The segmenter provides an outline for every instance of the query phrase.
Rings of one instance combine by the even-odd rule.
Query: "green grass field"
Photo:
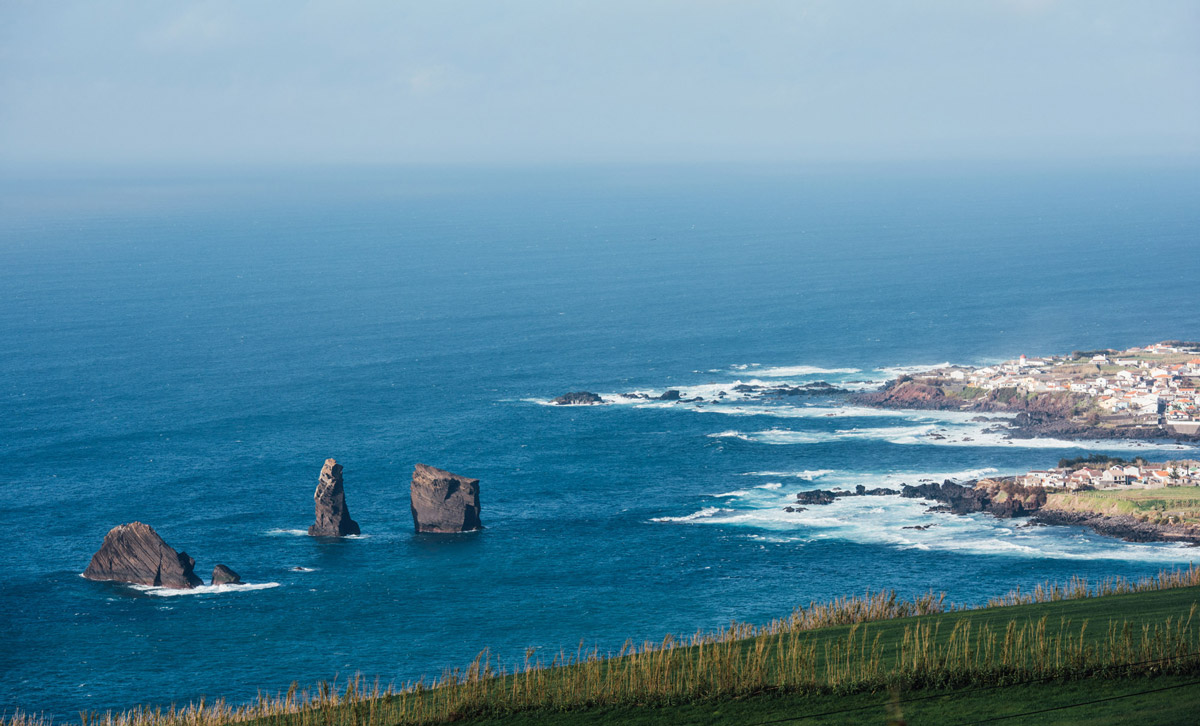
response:
[[[1099,675],[1074,679],[1047,679],[1040,682],[841,694],[792,694],[767,692],[710,703],[699,702],[662,707],[628,707],[562,712],[534,712],[468,720],[463,723],[496,726],[599,724],[751,724],[775,722],[802,724],[884,724],[897,713],[909,724],[969,724],[1004,716],[1002,724],[1126,724],[1135,722],[1140,726],[1200,723],[1200,667],[1189,672],[1176,675]],[[990,625],[1002,629],[1014,621],[1035,622],[1045,618],[1048,632],[1061,632],[1089,622],[1088,643],[1097,644],[1106,637],[1108,622],[1124,622],[1136,627],[1188,615],[1194,606],[1200,608],[1200,587],[1179,589],[906,618],[871,624],[867,629],[891,642],[901,638],[905,629],[920,621],[938,629],[940,642],[946,642],[956,623],[969,621],[974,628]],[[832,643],[846,636],[849,625],[815,631],[812,637]]]
[[[432,723],[509,724],[647,724],[890,723],[959,724],[999,719],[1003,723],[1128,723],[1135,712],[1137,725],[1197,723],[1200,712],[1200,569],[1192,568],[1133,583],[1113,579],[1091,586],[1081,581],[1010,594],[986,608],[945,612],[944,598],[931,595],[908,602],[886,593],[800,608],[792,616],[759,627],[737,624],[722,632],[624,647],[616,656],[584,651],[545,663],[526,663],[503,669],[482,658],[467,669],[445,673],[439,680],[390,691],[359,680],[270,696],[234,708],[214,699],[177,709],[139,709],[84,718],[84,725],[135,726],[395,726]],[[35,715],[9,714],[4,726],[49,726]]]
[[[1089,512],[1111,515],[1120,514],[1133,516],[1143,520],[1157,522],[1173,520],[1178,523],[1189,524],[1200,524],[1200,487],[1168,487],[1153,489],[1104,490],[1075,492],[1059,492],[1048,494],[1046,508],[1070,511]]]

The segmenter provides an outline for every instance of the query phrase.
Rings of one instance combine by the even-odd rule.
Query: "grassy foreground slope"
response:
[[[769,691],[721,700],[654,707],[637,706],[556,712],[542,710],[467,720],[463,723],[496,726],[600,724],[765,724],[771,722],[803,724],[883,724],[896,716],[911,724],[971,724],[995,718],[1001,724],[1137,724],[1141,726],[1200,723],[1200,663],[1195,658],[1171,675],[1163,662],[1135,668],[1019,679],[1015,682],[846,693],[782,693]],[[1009,622],[1044,623],[1048,636],[1089,623],[1085,642],[1097,647],[1110,637],[1109,623],[1118,623],[1136,630],[1179,618],[1200,617],[1200,586],[1179,589],[967,611],[871,623],[867,629],[892,642],[919,623],[937,630],[939,642],[947,642],[956,624],[1007,629]],[[814,630],[812,638],[831,643],[845,637],[852,625]]]
[[[485,652],[470,667],[397,689],[359,680],[278,694],[235,706],[214,699],[177,708],[140,707],[123,713],[84,716],[84,725],[133,726],[401,726],[406,724],[641,723],[884,723],[887,713],[902,714],[906,723],[974,723],[1003,716],[1006,723],[1128,722],[1136,711],[1138,726],[1160,723],[1198,723],[1200,688],[1200,569],[1191,568],[1132,583],[1117,579],[1090,586],[1084,581],[1012,592],[983,609],[946,611],[943,597],[928,596],[905,602],[889,592],[813,605],[764,626],[734,625],[723,631],[626,647],[611,657],[589,650],[505,669],[491,664]],[[50,726],[40,718],[20,713],[0,718],[1,726]]]
[[[857,694],[849,696],[764,695],[711,703],[686,704],[668,708],[645,708],[631,707],[573,712],[541,712],[463,721],[474,726],[574,726],[584,724],[602,726],[698,726],[702,725],[753,726],[759,724],[828,725],[886,724],[897,717],[914,726],[955,726],[989,721],[1017,726],[1076,726],[1083,723],[1093,726],[1193,726],[1200,721],[1200,688],[1195,677],[1165,676],[1101,681],[1092,679],[1072,682],[1014,686],[995,691],[965,693],[926,691],[904,694],[896,705],[887,694]],[[1099,699],[1110,699],[1082,706],[1075,705]]]

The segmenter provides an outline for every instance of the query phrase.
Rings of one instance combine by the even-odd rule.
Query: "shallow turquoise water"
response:
[[[892,366],[987,360],[1198,336],[1200,177],[1193,168],[967,169],[896,168],[813,170],[730,168],[662,169],[414,170],[16,178],[1,180],[0,451],[7,466],[0,520],[0,711],[18,707],[57,715],[223,695],[234,699],[356,672],[401,681],[466,663],[485,646],[509,662],[586,643],[614,650],[624,641],[781,616],[798,604],[876,588],[943,591],[965,603],[1052,578],[1146,574],[1194,559],[1192,549],[1119,543],[1069,528],[1024,529],[988,518],[930,517],[917,502],[865,499],[789,516],[781,510],[799,488],[1024,470],[1099,447],[1052,441],[1017,447],[978,435],[979,426],[953,417],[861,412],[835,397],[767,404],[553,407],[539,403],[568,390],[621,391],[703,386],[708,395],[741,381],[881,380]],[[109,527],[135,519],[153,524],[170,544],[193,555],[203,576],[223,562],[263,589],[168,596],[78,578]],[[481,478],[485,531],[451,538],[413,535],[406,482],[417,461]],[[326,456],[344,463],[349,506],[366,537],[327,543],[294,534],[312,522],[311,494]],[[950,433],[950,444],[923,437],[930,429]],[[932,520],[938,525],[922,533],[902,527]]]

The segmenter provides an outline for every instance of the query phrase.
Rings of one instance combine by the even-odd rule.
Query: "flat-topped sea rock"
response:
[[[334,458],[329,458],[325,462],[320,474],[317,487],[314,493],[315,513],[315,523],[308,528],[309,536],[336,537],[361,534],[359,525],[350,517],[346,503],[343,485],[343,468]]]
[[[213,571],[211,579],[211,585],[232,585],[243,584],[240,575],[223,564],[217,564]]]
[[[455,533],[482,529],[480,518],[479,480],[460,476],[444,470],[422,464],[416,464],[410,487],[411,509],[416,532],[443,533]]]
[[[100,548],[93,556],[83,575],[87,579],[102,581],[115,581],[133,584],[180,589],[189,589],[202,585],[202,580],[193,573],[195,561],[184,552],[176,552],[148,525],[137,521],[116,526],[107,533]]]

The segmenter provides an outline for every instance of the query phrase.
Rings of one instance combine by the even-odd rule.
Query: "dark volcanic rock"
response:
[[[460,476],[443,470],[417,463],[412,479],[410,490],[412,517],[417,532],[454,533],[482,529],[480,518],[479,480]]]
[[[831,503],[841,496],[846,496],[845,492],[836,492],[828,490],[812,490],[799,492],[796,496],[796,500],[798,504],[816,505],[823,505]]]
[[[213,571],[211,581],[211,585],[232,585],[243,584],[240,576],[233,570],[222,564],[217,564]]]
[[[116,526],[108,532],[99,551],[93,556],[83,575],[86,579],[99,580],[110,580],[128,583],[179,589],[189,589],[204,584],[193,572],[195,561],[184,552],[177,552],[166,544],[153,528],[140,521]]]
[[[677,401],[681,400],[681,395],[679,391],[674,389],[671,389],[666,391],[657,398],[657,400],[668,401]]]
[[[767,395],[778,396],[809,396],[848,393],[846,389],[837,387],[824,381],[815,382],[792,386],[785,385],[768,388],[763,392]]]
[[[878,496],[895,495],[899,494],[899,491],[888,488],[879,487],[881,488],[866,489],[864,485],[856,485],[855,495],[862,496]]]
[[[1111,516],[1107,515],[1057,510],[1041,509],[1034,515],[1033,520],[1043,524],[1085,526],[1100,534],[1119,538],[1133,542],[1147,542],[1162,541],[1200,544],[1200,527],[1177,525],[1163,525],[1142,521],[1126,515]]]
[[[984,492],[978,491],[974,487],[962,486],[947,480],[941,485],[935,483],[921,484],[916,486],[904,485],[901,491],[901,496],[907,498],[919,498],[941,502],[945,508],[938,507],[932,508],[928,511],[948,511],[958,514],[964,514],[982,511],[986,509],[989,499]]]
[[[819,505],[830,504],[838,498],[856,496],[876,496],[897,495],[898,491],[886,488],[867,489],[864,485],[857,485],[853,492],[828,490],[812,490],[799,492],[796,496],[797,503],[802,504]]]
[[[552,403],[556,405],[591,405],[603,403],[603,399],[597,394],[585,391],[571,392],[560,396],[552,400]]]
[[[926,483],[915,486],[903,485],[901,497],[918,498],[940,502],[941,506],[931,507],[926,511],[965,514],[977,512],[987,512],[999,518],[1007,518],[1029,516],[1045,502],[1045,491],[1038,487],[1029,488],[1009,483],[999,488],[996,482],[985,481],[979,486],[965,486],[946,480],[942,484]]]
[[[309,536],[335,537],[360,534],[359,525],[351,519],[346,505],[343,487],[342,467],[332,458],[328,458],[324,463],[314,495],[315,507],[315,523],[308,528]]]

